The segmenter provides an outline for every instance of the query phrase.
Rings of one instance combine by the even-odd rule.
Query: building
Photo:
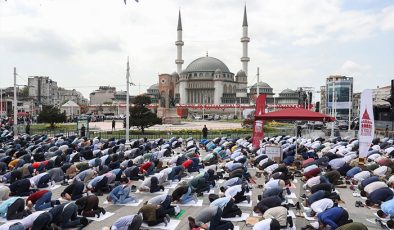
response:
[[[374,116],[375,120],[390,121],[390,116],[391,108],[390,104],[387,100],[390,98],[391,92],[391,85],[383,87],[378,87],[375,89],[373,89],[373,96]]]
[[[327,114],[331,114],[334,109],[334,116],[339,120],[348,120],[349,114],[349,107],[351,107],[351,101],[352,101],[351,97],[353,93],[353,78],[339,75],[335,75],[327,77],[326,82],[326,107],[328,111],[324,112]]]
[[[319,102],[320,107],[319,112],[327,114],[329,113],[326,113],[327,111],[327,101],[326,86],[321,86],[320,89],[320,104]]]
[[[70,90],[69,90],[59,87],[57,93],[58,101],[59,99],[60,104],[63,104],[67,102],[68,101],[72,101],[78,104],[79,105],[86,105],[88,104],[88,100],[87,99],[83,97],[82,93],[74,89]]]
[[[298,105],[299,103],[299,94],[297,91],[289,89],[284,89],[279,95],[276,99],[276,100],[275,104],[282,105],[290,104]]]
[[[52,80],[47,76],[32,76],[28,78],[29,93],[29,97],[31,97],[36,101],[37,105],[41,106],[44,105],[55,105],[59,106],[60,102],[59,101],[57,90],[58,90],[57,82]]]
[[[241,59],[242,69],[235,74],[231,72],[227,65],[217,58],[208,56],[198,58],[194,60],[183,70],[182,66],[184,62],[182,58],[182,48],[184,44],[182,37],[183,30],[182,26],[181,15],[179,11],[177,29],[177,40],[175,44],[177,48],[177,57],[175,61],[177,68],[177,72],[171,75],[175,82],[174,93],[175,100],[179,105],[192,104],[234,104],[240,101],[243,103],[248,103],[248,98],[246,94],[241,92],[246,92],[247,87],[248,65],[250,59],[248,56],[248,44],[250,40],[248,36],[248,27],[246,6],[243,13],[242,34],[241,40],[243,53]],[[237,99],[237,95],[241,97]]]
[[[274,103],[274,97],[273,88],[268,84],[264,82],[259,82],[258,87],[259,85],[259,94],[265,94],[267,95],[266,100],[267,105],[273,105]],[[249,95],[250,101],[255,101],[257,96],[257,83],[256,83],[250,87],[250,90]]]
[[[147,89],[147,94],[151,99],[151,103],[154,104],[158,104],[159,102],[160,95],[159,92],[159,84],[157,83],[151,86]]]
[[[71,100],[69,100],[60,107],[61,112],[64,112],[66,115],[68,119],[73,120],[73,119],[81,114],[81,110],[79,105],[73,101]]]
[[[353,93],[352,102],[352,117],[353,119],[359,117],[360,110],[359,106],[360,108],[361,94],[362,93]]]
[[[108,104],[112,104],[113,100],[115,99],[116,87],[104,86],[100,86],[99,89],[94,91],[95,92],[90,93],[90,105],[97,105]]]

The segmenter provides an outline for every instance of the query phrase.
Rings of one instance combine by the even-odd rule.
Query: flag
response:
[[[374,136],[374,119],[372,99],[372,90],[364,90],[361,95],[359,122],[359,134],[358,132],[359,140],[359,157],[362,158],[367,157],[368,152]]]
[[[253,142],[252,144],[254,148],[259,148],[260,146],[260,141],[263,140],[264,136],[264,121],[259,117],[265,113],[266,99],[266,94],[260,94],[257,99],[256,102],[255,115],[255,119],[253,129]]]

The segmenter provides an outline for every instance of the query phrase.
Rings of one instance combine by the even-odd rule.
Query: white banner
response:
[[[360,110],[359,108],[360,112],[359,118],[360,116],[359,125],[359,157],[366,157],[374,136],[374,120],[372,96],[372,90],[364,90],[361,95]]]

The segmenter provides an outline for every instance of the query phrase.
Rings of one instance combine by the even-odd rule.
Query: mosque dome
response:
[[[218,69],[219,69],[224,73],[230,73],[230,71],[228,67],[220,60],[216,58],[207,56],[205,57],[201,57],[191,62],[183,72],[183,73],[198,72],[214,72]]]

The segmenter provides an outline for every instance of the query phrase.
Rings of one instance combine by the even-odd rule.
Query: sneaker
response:
[[[246,196],[246,199],[248,203],[249,204],[251,200],[250,197],[251,196]]]
[[[181,210],[179,206],[180,205],[177,205],[174,207],[175,215],[178,215],[179,214]]]
[[[196,204],[198,202],[198,198],[197,198],[196,194],[193,194],[192,198],[195,202]]]
[[[171,220],[169,215],[167,213],[165,217],[163,218],[166,219],[167,219],[167,223],[171,222],[169,221]]]

